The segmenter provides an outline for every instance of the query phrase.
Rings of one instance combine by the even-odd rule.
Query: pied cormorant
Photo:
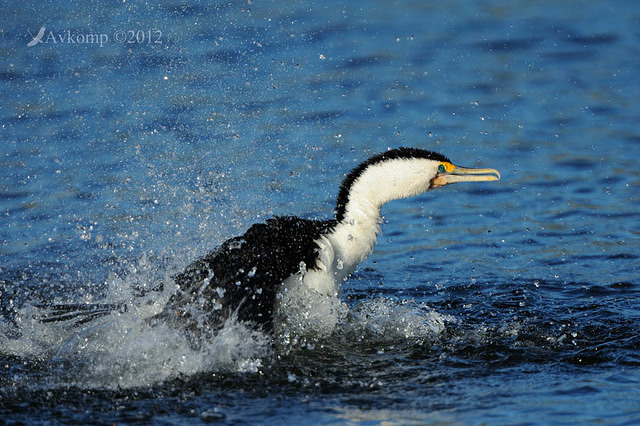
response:
[[[339,293],[341,284],[362,260],[373,251],[381,223],[380,209],[387,202],[424,193],[435,188],[459,182],[500,180],[500,173],[494,169],[465,168],[454,165],[445,156],[425,150],[412,148],[398,148],[374,156],[358,166],[346,176],[339,190],[334,220],[313,220],[290,216],[280,216],[252,226],[243,235],[227,240],[216,250],[191,264],[181,273],[174,277],[178,288],[156,319],[199,332],[211,332],[220,328],[230,316],[265,331],[272,331],[277,295],[283,285],[294,283],[305,286],[322,295],[335,296]]]

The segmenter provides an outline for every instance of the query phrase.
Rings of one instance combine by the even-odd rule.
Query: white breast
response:
[[[338,224],[331,233],[321,236],[316,242],[318,250],[315,268],[310,268],[306,265],[301,265],[301,270],[285,281],[285,288],[289,288],[293,285],[302,285],[306,288],[311,289],[322,295],[331,296],[338,296],[341,291],[342,282],[351,274],[358,264],[368,256],[373,250],[379,230],[379,218],[377,214],[372,222],[371,217],[349,220]]]
[[[347,315],[348,309],[339,297],[343,281],[351,274],[356,267],[373,249],[375,243],[377,226],[363,228],[356,220],[351,222],[338,224],[334,231],[321,237],[316,242],[319,248],[315,268],[311,269],[302,264],[299,272],[285,280],[276,300],[276,334],[286,340],[288,336],[312,333],[318,335],[328,335],[338,322]]]

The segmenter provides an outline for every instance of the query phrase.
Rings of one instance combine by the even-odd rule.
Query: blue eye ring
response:
[[[438,172],[441,173],[445,173],[446,171],[446,169],[444,165],[442,164],[441,163],[438,167]]]

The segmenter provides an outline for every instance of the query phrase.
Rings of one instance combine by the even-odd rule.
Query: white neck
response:
[[[355,262],[354,267],[371,253],[380,230],[380,210],[383,205],[392,200],[414,196],[429,190],[432,178],[437,174],[437,162],[421,158],[408,159],[404,158],[385,161],[367,167],[351,186],[345,208],[344,218],[335,230],[347,233],[339,236],[347,240],[344,244],[350,256]]]
[[[380,229],[380,209],[386,203],[393,200],[413,196],[428,191],[431,181],[436,174],[437,162],[421,158],[410,159],[404,158],[385,161],[370,165],[353,181],[349,189],[344,212],[340,221],[332,231],[318,241],[320,269],[332,275],[334,288],[327,283],[316,282],[315,278],[308,277],[307,284],[322,293],[338,292],[342,281],[373,251]]]

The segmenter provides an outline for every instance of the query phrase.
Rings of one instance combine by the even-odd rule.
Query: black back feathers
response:
[[[308,269],[314,269],[316,265],[317,249],[316,240],[335,225],[334,221],[316,221],[283,215],[252,226],[244,235],[227,240],[216,250],[189,265],[183,272],[174,278],[180,289],[174,294],[158,317],[180,325],[196,336],[219,329],[234,312],[240,321],[248,321],[268,332],[272,329],[273,310],[277,291],[284,280],[300,270],[300,263],[304,262]]]

